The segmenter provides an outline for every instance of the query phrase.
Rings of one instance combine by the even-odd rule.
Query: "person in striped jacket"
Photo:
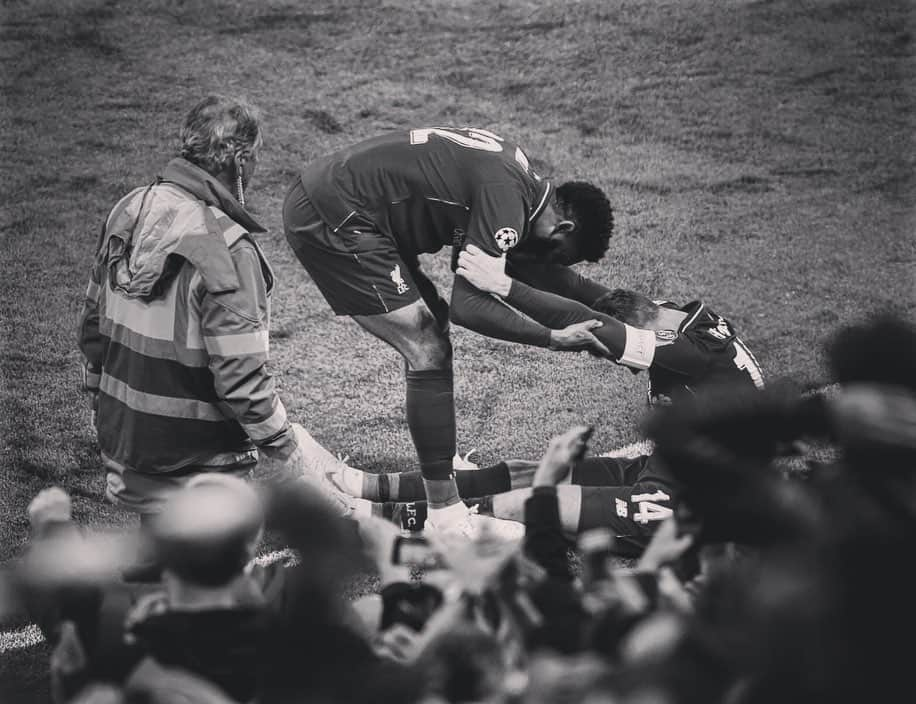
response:
[[[190,110],[180,133],[180,157],[172,159],[152,184],[135,189],[118,202],[108,216],[101,235],[79,327],[79,345],[85,358],[84,386],[93,395],[94,419],[107,480],[106,495],[111,501],[147,517],[157,512],[167,494],[201,472],[221,472],[248,477],[257,468],[257,476],[301,476],[306,464],[303,446],[312,458],[334,459],[302,427],[291,424],[268,369],[270,300],[275,276],[252,234],[265,231],[246,210],[244,196],[256,168],[262,137],[257,110],[238,99],[210,95]]]

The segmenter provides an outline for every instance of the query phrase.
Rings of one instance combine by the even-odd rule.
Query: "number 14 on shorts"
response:
[[[638,511],[631,515],[634,521],[641,524],[664,520],[673,514],[672,509],[657,503],[662,501],[667,502],[671,497],[663,491],[659,490],[652,493],[638,494],[631,495],[631,501],[634,507],[638,507]]]

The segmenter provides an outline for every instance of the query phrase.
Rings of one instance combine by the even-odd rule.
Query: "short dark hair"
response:
[[[641,328],[645,327],[657,318],[659,307],[655,302],[644,295],[634,291],[625,289],[616,289],[602,296],[593,303],[591,308],[603,313],[632,326]]]
[[[563,216],[576,223],[575,235],[577,242],[577,247],[583,259],[592,262],[597,262],[606,254],[614,225],[613,210],[607,197],[601,189],[589,183],[580,181],[565,182],[557,187],[555,196],[557,205]]]

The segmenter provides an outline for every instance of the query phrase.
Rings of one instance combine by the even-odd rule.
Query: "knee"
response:
[[[403,352],[409,368],[415,371],[450,368],[452,364],[452,347],[448,334],[441,329],[433,315],[424,310],[418,322],[417,334],[406,347]]]

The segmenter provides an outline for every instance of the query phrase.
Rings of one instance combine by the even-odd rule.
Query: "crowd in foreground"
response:
[[[682,703],[846,702],[911,696],[910,651],[905,645],[915,622],[916,575],[906,566],[916,547],[916,330],[895,318],[884,318],[838,331],[826,351],[838,391],[811,395],[783,385],[760,391],[711,388],[691,401],[652,410],[644,421],[646,434],[682,489],[676,511],[659,524],[644,552],[629,565],[618,559],[611,530],[588,530],[572,542],[559,520],[556,487],[587,452],[588,427],[576,427],[552,439],[534,472],[521,541],[488,540],[485,530],[473,542],[445,541],[436,534],[407,534],[392,523],[369,515],[342,515],[334,490],[319,476],[254,483],[216,473],[198,475],[170,498],[150,526],[144,547],[120,535],[91,533],[71,522],[68,496],[56,487],[41,492],[28,508],[33,535],[25,557],[5,575],[7,599],[30,613],[53,646],[51,670],[56,702],[471,702]],[[162,572],[156,582],[127,581],[123,567],[138,551],[150,553]],[[255,558],[266,536],[291,548],[295,559],[260,565]],[[366,589],[366,574],[377,575],[378,584]]]

